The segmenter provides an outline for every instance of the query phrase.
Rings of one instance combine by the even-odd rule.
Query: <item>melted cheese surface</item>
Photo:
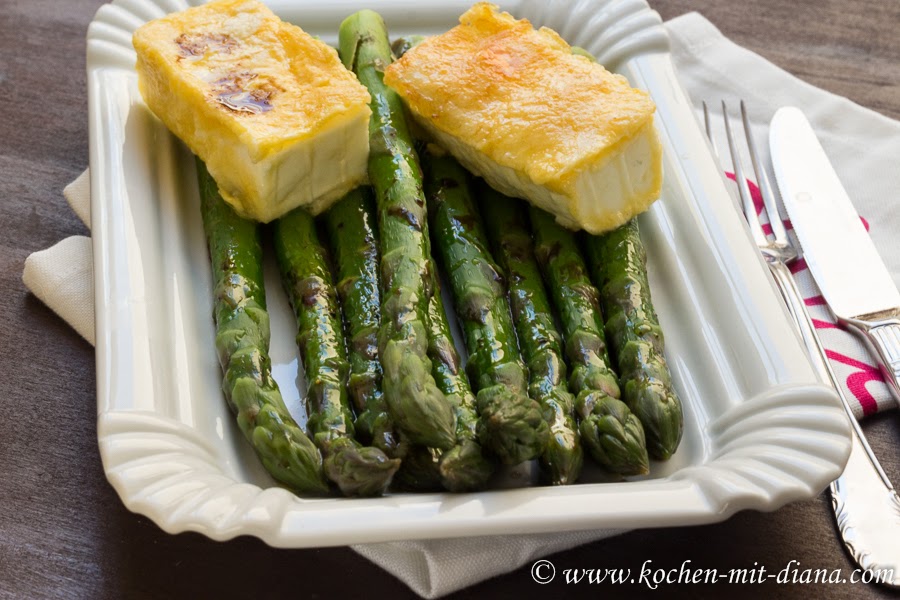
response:
[[[613,74],[584,56],[572,54],[570,46],[556,33],[546,28],[535,30],[527,20],[517,20],[488,3],[478,3],[460,17],[460,25],[443,34],[423,41],[386,69],[384,81],[400,94],[418,122],[455,156],[501,191],[526,198],[554,213],[566,226],[594,231],[611,228],[644,209],[658,196],[661,183],[661,162],[658,142],[652,124],[655,105],[646,92],[632,88],[623,76]],[[585,191],[613,188],[626,191],[626,198],[584,199]],[[596,186],[587,181],[599,175],[623,179],[623,184]],[[646,169],[632,166],[642,158],[634,155],[635,147],[645,150]],[[618,216],[603,215],[603,204],[615,205]],[[627,148],[631,151],[626,164],[613,159]],[[642,180],[634,187],[626,181],[633,176]]]
[[[151,110],[196,154],[203,158],[225,197],[242,214],[265,222],[298,205],[307,205],[317,212],[339,195],[365,179],[365,159],[368,150],[367,131],[369,94],[350,71],[344,68],[335,50],[293,25],[284,22],[257,0],[218,0],[146,23],[135,32],[133,42],[138,55],[137,68],[141,93]]]

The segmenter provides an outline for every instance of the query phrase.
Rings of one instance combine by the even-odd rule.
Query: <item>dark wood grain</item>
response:
[[[27,598],[411,597],[405,586],[348,549],[277,551],[250,537],[219,544],[195,534],[167,535],[146,519],[127,512],[104,478],[96,443],[93,349],[24,289],[20,278],[25,257],[68,236],[88,233],[66,206],[60,190],[88,164],[83,37],[99,0],[1,0],[0,5],[0,315],[0,513],[0,596]],[[720,1],[660,0],[651,3],[666,19],[698,8],[729,37],[811,82],[897,119],[900,115],[900,46],[895,29],[900,20],[900,3],[875,0]],[[853,570],[835,536],[826,495],[767,514],[742,513],[718,525],[635,532],[551,557],[560,568],[621,567],[639,569],[646,559],[661,567],[677,567],[687,558],[695,567],[729,569],[765,564],[771,571],[798,559],[803,567]],[[729,595],[749,599],[762,595],[855,598],[887,596],[883,589],[865,585],[729,586],[666,586],[666,594],[688,597]],[[638,586],[536,586],[526,568],[461,592],[456,597],[546,594],[585,597],[601,594],[645,595]],[[900,482],[900,429],[896,412],[869,420],[865,429],[893,479]]]

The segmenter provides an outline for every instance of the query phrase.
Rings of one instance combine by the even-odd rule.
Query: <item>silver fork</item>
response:
[[[726,105],[723,100],[722,109],[726,134],[743,212],[754,240],[765,260],[793,319],[813,365],[824,382],[830,382],[840,397],[852,427],[852,443],[850,457],[842,475],[830,485],[832,507],[843,543],[854,560],[861,568],[878,572],[878,582],[890,586],[900,586],[900,551],[896,541],[900,538],[900,500],[869,445],[836,378],[789,267],[801,254],[786,233],[776,199],[752,136],[745,104],[741,101],[740,106],[745,136],[756,180],[772,230],[773,239],[767,238],[759,221],[733,133]],[[704,123],[714,151],[718,153],[712,134],[708,107],[703,101]]]
[[[801,331],[801,335],[805,344],[808,336],[817,339],[810,323],[801,317],[806,314],[805,304],[787,265],[800,258],[800,252],[792,243],[785,230],[773,192],[750,131],[745,104],[741,101],[741,113],[748,147],[759,190],[761,194],[773,233],[774,240],[769,240],[764,232],[756,214],[756,210],[733,134],[725,102],[723,100],[722,105],[727,140],[731,156],[743,212],[749,226],[752,237],[766,261],[776,281],[791,314]],[[703,102],[704,118],[707,136],[712,140],[708,107]],[[800,321],[807,322],[806,334]]]

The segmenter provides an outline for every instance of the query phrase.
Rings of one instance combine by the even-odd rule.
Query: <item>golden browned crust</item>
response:
[[[600,161],[620,143],[630,138],[651,120],[656,106],[645,92],[631,88],[626,79],[581,56],[573,55],[568,44],[550,29],[535,30],[527,20],[517,20],[488,3],[478,3],[460,17],[460,25],[445,33],[422,42],[386,69],[384,81],[399,93],[417,117],[498,163],[522,173],[534,183],[563,192],[569,175]]]
[[[255,160],[278,151],[293,142],[309,136],[354,112],[367,109],[369,95],[353,74],[343,67],[335,50],[304,32],[300,28],[282,21],[257,0],[218,0],[149,22],[135,32],[133,42],[138,55],[138,72],[142,90],[152,110],[177,134],[191,145],[191,134],[197,130],[226,130],[247,146],[250,156]],[[171,101],[192,106],[191,122],[186,122],[181,111],[168,109]]]

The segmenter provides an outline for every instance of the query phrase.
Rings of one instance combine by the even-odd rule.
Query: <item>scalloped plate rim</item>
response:
[[[98,440],[106,475],[127,507],[150,518],[168,532],[196,531],[219,541],[250,534],[276,547],[299,547],[504,533],[532,533],[590,528],[628,528],[698,524],[720,521],[743,509],[772,510],[786,502],[815,495],[840,473],[849,452],[849,430],[834,393],[811,378],[758,393],[708,424],[714,429],[736,415],[777,420],[782,409],[816,412],[809,429],[796,428],[813,445],[829,442],[831,446],[817,472],[789,471],[761,460],[761,468],[771,470],[769,477],[784,477],[790,483],[776,482],[771,489],[754,488],[749,476],[727,466],[736,459],[728,452],[664,478],[615,484],[582,484],[567,488],[529,488],[468,494],[429,494],[361,500],[330,499],[303,500],[280,488],[265,489],[231,478],[214,463],[215,453],[195,451],[203,437],[183,423],[154,412],[104,409],[104,402],[114,407],[118,399],[104,396],[112,374],[108,369],[110,348],[101,345],[120,333],[111,331],[112,324],[122,323],[120,314],[98,314]],[[134,77],[125,57],[129,51],[100,34],[115,25],[102,23],[107,13],[135,17],[132,7],[152,13],[185,0],[117,0],[99,9],[88,35],[89,104],[95,251],[95,287],[98,301],[116,285],[107,252],[116,241],[104,238],[111,219],[119,218],[110,204],[112,192],[101,185],[117,174],[126,178],[122,165],[109,160],[109,129],[100,118],[113,108],[109,87],[116,77]],[[623,58],[633,78],[667,76],[666,38],[658,30],[621,34],[608,51],[634,53]],[[167,503],[162,497],[187,473],[209,488]],[[131,471],[139,467],[148,471],[170,469],[171,473],[146,484]],[[650,11],[641,0],[597,0],[592,4],[605,7],[618,1],[637,11]],[[177,446],[166,453],[142,452],[141,447],[164,443]],[[374,0],[370,5],[410,6],[409,0]],[[683,97],[654,97],[660,106],[668,103],[678,109]],[[466,0],[445,0],[432,4],[459,8],[471,4]],[[747,487],[738,493],[721,483],[733,477]],[[648,501],[660,495],[676,502],[647,507]],[[696,122],[674,126],[675,135],[692,127],[699,132]],[[352,513],[357,528],[341,525],[341,518]],[[554,3],[557,11],[565,4],[583,6],[591,0]],[[485,505],[508,504],[494,516]],[[682,192],[705,181],[701,178],[682,185]],[[673,145],[667,124],[662,122],[661,133]],[[385,525],[364,519],[383,518],[394,508]],[[291,4],[290,0],[269,2],[277,9]],[[611,501],[619,512],[614,514],[602,503]],[[514,0],[517,8],[537,0]],[[745,446],[739,448],[765,450],[767,445]],[[347,0],[338,0],[330,5],[349,6]],[[230,500],[230,514],[221,513]],[[181,460],[153,459],[159,455]],[[804,402],[785,402],[795,396]],[[746,461],[747,470],[759,466]],[[803,451],[775,445],[781,450]],[[118,298],[130,306],[130,298]]]

